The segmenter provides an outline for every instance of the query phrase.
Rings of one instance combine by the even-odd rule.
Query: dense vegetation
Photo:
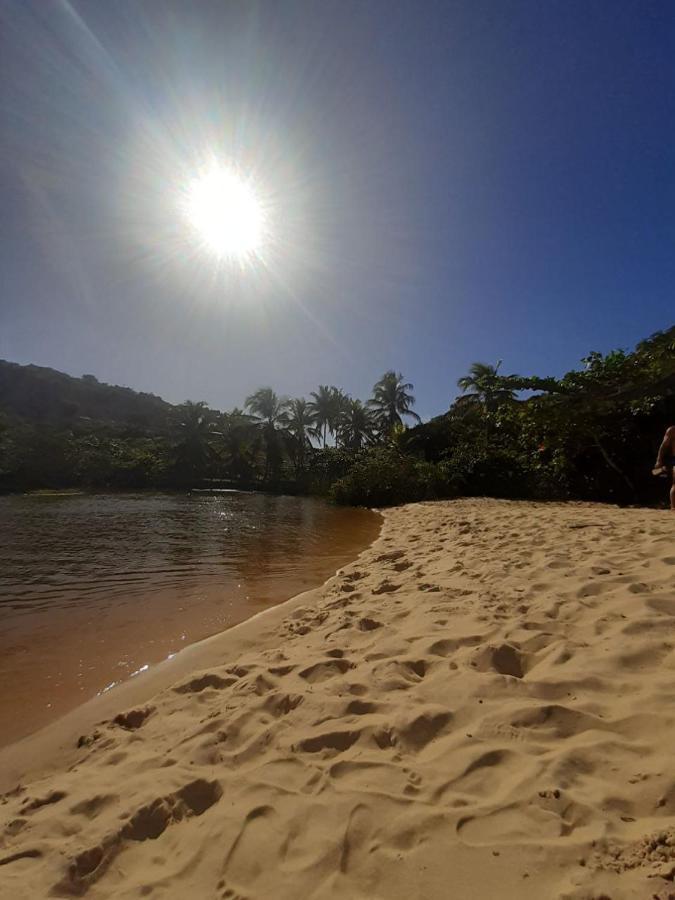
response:
[[[154,396],[100,383],[91,375],[76,379],[50,369],[0,362],[0,486],[6,490],[82,486],[94,488],[179,488],[227,484],[266,489],[331,494],[338,502],[379,505],[429,498],[474,495],[540,498],[574,498],[648,503],[661,501],[667,492],[649,472],[665,426],[675,422],[675,326],[640,343],[632,352],[591,353],[578,369],[560,379],[501,374],[500,367],[477,363],[459,382],[460,394],[446,413],[422,424],[414,411],[413,386],[393,371],[384,374],[365,403],[325,384],[306,398],[285,399],[266,386],[247,397],[243,408],[220,413],[194,401],[174,407]]]

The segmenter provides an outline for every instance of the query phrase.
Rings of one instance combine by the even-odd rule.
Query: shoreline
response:
[[[672,527],[670,513],[577,503],[539,503],[474,499],[422,503],[386,510],[379,538],[322,585],[205,642],[209,654],[185,652],[183,671],[149,700],[136,703],[130,690],[106,696],[106,721],[64,721],[45,770],[45,733],[13,746],[15,761],[37,773],[42,744],[43,774],[1,798],[0,895],[25,900],[39,896],[181,900],[186,896],[334,900],[441,898],[526,900],[652,897],[667,900],[675,867],[675,782],[670,751],[675,737],[675,664]]]
[[[277,603],[222,631],[188,645],[169,657],[154,664],[148,669],[117,684],[109,690],[100,692],[52,722],[16,741],[0,746],[0,795],[14,788],[18,782],[69,762],[76,754],[78,737],[94,727],[98,722],[114,715],[120,707],[142,705],[183,677],[194,671],[221,663],[224,656],[259,646],[263,647],[287,612],[304,603],[311,603],[339,569],[321,584]],[[378,536],[351,561],[340,567],[354,563],[380,540],[387,512],[372,508],[371,513],[380,517]]]
[[[322,500],[238,494],[204,498],[135,493],[125,498],[115,494],[20,498],[3,506],[0,528],[10,529],[1,555],[0,606],[4,625],[0,641],[0,679],[5,687],[0,699],[0,745],[6,746],[43,728],[113,685],[143,677],[146,671],[200,640],[218,634],[272,605],[319,586],[340,566],[351,560],[379,534],[382,519],[368,510],[334,509]]]

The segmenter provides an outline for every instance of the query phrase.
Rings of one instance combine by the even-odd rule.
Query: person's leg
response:
[[[671,510],[675,511],[675,466],[671,467],[672,481],[672,485],[670,491],[670,506]]]

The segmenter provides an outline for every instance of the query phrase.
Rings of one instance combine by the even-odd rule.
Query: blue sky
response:
[[[306,395],[320,383],[336,384],[362,398],[385,369],[394,368],[415,384],[419,412],[426,418],[446,409],[471,361],[503,362],[503,370],[528,374],[561,374],[589,351],[625,347],[675,321],[675,3],[644,0],[505,0],[341,2],[221,2],[14,0],[0,9],[0,272],[0,356],[149,390],[176,402],[189,398],[227,409],[265,383],[284,394]],[[273,209],[274,237],[270,266],[242,272],[193,251],[179,206],[180,190],[208,154],[252,172]]]

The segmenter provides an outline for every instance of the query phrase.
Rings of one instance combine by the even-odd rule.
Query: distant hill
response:
[[[172,405],[155,395],[100,382],[92,374],[77,378],[47,367],[26,365],[0,360],[0,411],[10,417],[33,423],[65,426],[83,422],[83,420],[155,430],[164,430]]]

